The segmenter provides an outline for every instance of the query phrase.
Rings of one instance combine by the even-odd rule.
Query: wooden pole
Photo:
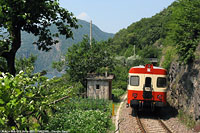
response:
[[[112,116],[116,115],[115,114],[114,111],[115,107],[114,109],[114,104],[112,104]]]
[[[92,19],[90,22],[90,46],[92,46]]]

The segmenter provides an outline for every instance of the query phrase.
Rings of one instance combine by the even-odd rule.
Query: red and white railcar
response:
[[[128,88],[127,104],[136,109],[140,109],[144,107],[142,106],[149,105],[150,105],[153,110],[155,106],[156,107],[162,107],[166,105],[166,101],[167,83],[167,72],[164,68],[158,67],[156,67],[151,64],[148,64],[144,66],[140,66],[132,67],[129,71],[129,79]]]

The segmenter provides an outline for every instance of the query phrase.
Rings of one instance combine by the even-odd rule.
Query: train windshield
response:
[[[146,77],[145,82],[145,87],[151,87],[151,78],[150,77]]]
[[[157,80],[157,87],[163,88],[166,87],[167,83],[167,79],[163,77],[158,77]]]
[[[130,79],[130,85],[133,86],[139,86],[139,76],[131,76]]]

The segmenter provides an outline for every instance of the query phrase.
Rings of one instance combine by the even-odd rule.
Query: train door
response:
[[[145,82],[143,88],[143,98],[146,99],[152,99],[153,95],[152,96],[153,89],[152,80],[152,76],[148,75],[145,75]]]

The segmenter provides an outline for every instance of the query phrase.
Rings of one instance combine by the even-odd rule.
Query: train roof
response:
[[[167,73],[166,69],[159,67],[153,66],[153,64],[146,64],[145,66],[141,66],[143,65],[132,67],[129,71],[129,73],[133,73],[146,74],[150,74],[163,75],[167,75]]]

